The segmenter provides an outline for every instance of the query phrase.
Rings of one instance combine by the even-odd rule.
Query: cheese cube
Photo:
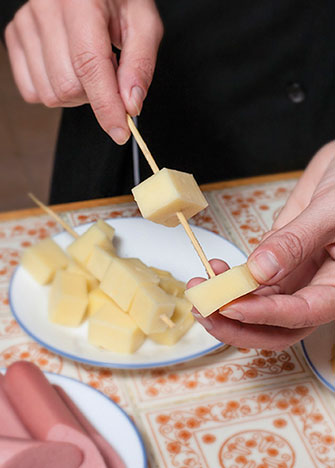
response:
[[[164,278],[160,278],[159,286],[166,292],[174,296],[183,297],[186,287],[185,283],[175,279],[176,278],[162,277]]]
[[[208,204],[192,174],[164,168],[154,174],[132,189],[132,192],[143,217],[160,224],[170,227],[178,226],[179,222],[176,212],[182,212],[187,220],[205,208]]]
[[[170,277],[171,279],[172,275],[169,271],[168,273],[168,271],[156,268],[157,267],[150,266],[149,268],[153,271],[161,278]]]
[[[128,311],[137,289],[139,285],[152,280],[152,276],[153,272],[148,268],[149,272],[143,269],[134,267],[134,263],[128,259],[115,257],[109,266],[101,282],[100,287],[105,293],[115,301],[122,310]]]
[[[161,318],[162,314],[170,318],[173,314],[176,302],[174,297],[171,296],[166,293],[157,285],[150,283],[146,283],[138,287],[133,301],[129,311],[129,314],[145,334],[163,332],[167,326]]]
[[[94,245],[92,251],[88,258],[86,265],[87,270],[96,278],[101,281],[109,265],[113,259],[116,255],[115,250],[111,248],[104,248]]]
[[[259,285],[252,276],[246,264],[241,264],[243,265],[236,266],[185,291],[185,295],[188,299],[204,317],[206,317],[224,305],[256,289]]]
[[[62,270],[58,270],[55,275],[55,277],[50,290],[48,307],[49,319],[53,322],[62,325],[70,326],[74,327],[80,324],[85,314],[88,300],[86,280],[84,276],[72,273]]]
[[[23,254],[21,261],[21,265],[26,269],[37,282],[41,284],[47,284],[53,279],[55,272],[59,269],[66,268],[69,259],[62,249],[50,238],[45,238],[38,243],[26,249]]]
[[[80,264],[86,268],[87,261],[92,252],[94,246],[97,245],[103,248],[109,249],[113,248],[112,241],[114,233],[114,229],[106,223],[101,219],[100,219],[94,224],[85,232],[78,238],[73,241],[67,248],[68,253]]]
[[[88,297],[87,316],[89,317],[95,314],[104,304],[109,303],[113,303],[115,304],[109,296],[107,296],[99,287],[89,292]]]
[[[120,353],[133,353],[141,346],[145,339],[145,335],[139,328],[134,321],[115,304],[110,303],[105,305],[89,319],[89,326],[88,339],[90,343],[108,350]]]
[[[135,270],[146,275],[148,279],[148,281],[158,284],[160,280],[159,276],[149,267],[142,262],[139,258],[135,258],[131,257],[126,259],[128,261],[132,264]]]
[[[87,287],[88,291],[90,291],[98,287],[99,283],[97,279],[91,274],[80,266],[75,262],[75,261],[71,260],[70,261],[67,268],[66,267],[66,271],[84,276],[87,282]]]
[[[174,323],[174,328],[167,328],[164,332],[150,334],[149,338],[158,343],[164,345],[173,345],[183,337],[189,329],[190,329],[194,322],[194,318],[191,312],[192,305],[187,299],[177,297],[176,300],[176,304],[174,313],[171,318]]]

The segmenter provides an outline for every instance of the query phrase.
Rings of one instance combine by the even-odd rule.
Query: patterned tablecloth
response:
[[[46,215],[0,222],[0,367],[4,367],[16,360],[23,359],[35,362],[41,369],[73,377],[103,392],[116,402],[134,419],[145,441],[150,467],[181,468],[335,468],[335,423],[334,396],[318,382],[309,369],[301,353],[299,345],[281,352],[229,348],[190,362],[162,369],[126,370],[101,369],[73,362],[52,353],[31,340],[19,327],[11,316],[8,304],[8,282],[24,248],[44,237],[58,232],[62,229]],[[231,240],[249,254],[270,226],[295,184],[293,179],[222,189],[205,193],[210,207],[194,218],[194,222]],[[140,216],[134,202],[65,212],[62,216],[73,225],[105,218]]]

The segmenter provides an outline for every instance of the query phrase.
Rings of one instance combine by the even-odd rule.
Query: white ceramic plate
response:
[[[22,267],[18,267],[11,280],[9,291],[9,301],[13,315],[22,328],[36,341],[53,352],[82,363],[114,368],[127,368],[136,369],[172,365],[199,357],[216,349],[223,345],[204,330],[199,324],[195,323],[186,335],[173,347],[159,345],[148,339],[135,354],[125,355],[110,352],[90,345],[87,340],[87,322],[75,329],[53,324],[48,320],[47,307],[48,287],[38,285]],[[176,278],[185,282],[195,276],[206,276],[204,269],[187,236],[182,227],[168,228],[140,218],[121,218],[107,221],[116,229],[115,244],[118,254],[123,257],[138,257],[146,264],[170,271]],[[218,257],[224,259],[231,267],[245,262],[247,256],[235,246],[220,236],[199,227],[194,227],[194,232],[199,240],[208,258]],[[53,238],[64,249],[73,239],[64,231]],[[91,224],[80,225],[76,230],[79,234],[83,233]]]
[[[335,374],[331,365],[332,349],[335,343],[335,322],[318,327],[313,333],[301,342],[303,352],[308,364],[315,375],[328,389],[335,393]]]
[[[127,414],[114,402],[99,391],[83,383],[68,377],[52,373],[44,372],[50,383],[59,385],[68,395],[98,431],[117,451],[128,468],[147,468],[147,459],[143,441],[136,427]],[[1,372],[5,372],[2,368]]]

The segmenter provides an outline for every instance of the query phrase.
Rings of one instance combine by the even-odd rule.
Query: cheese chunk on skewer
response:
[[[83,461],[79,468],[107,468],[105,463],[100,453],[86,432],[62,400],[56,391],[44,375],[37,366],[27,361],[18,361],[8,367],[5,377],[5,388],[7,395],[18,414],[21,420],[34,438],[43,441],[67,442],[73,444],[79,448],[83,455]]]
[[[208,206],[208,204],[192,174],[170,169],[163,168],[148,178],[132,189],[132,192],[143,217],[157,223],[170,227],[178,226],[179,222],[176,212],[182,212],[187,220]]]
[[[162,321],[161,316],[163,315],[169,318],[173,315],[176,301],[175,298],[169,295],[158,286],[155,284],[149,283],[145,283],[138,287],[133,301],[129,311],[129,315],[136,323],[144,333],[148,334],[161,332],[165,330],[167,326],[165,322]]]
[[[185,291],[185,295],[187,298],[204,317],[206,317],[226,304],[256,289],[259,285],[252,276],[246,264],[243,264],[232,268]]]
[[[88,301],[87,286],[86,280],[84,276],[67,272],[63,270],[59,270],[56,274],[50,290],[48,307],[49,319],[53,322],[62,325],[70,326],[74,327],[79,325],[84,317]]]
[[[90,317],[89,322],[88,341],[92,344],[114,352],[123,353],[133,353],[141,346],[145,339],[145,336],[133,319],[119,308],[116,304],[109,303],[102,306],[94,315]]]
[[[141,267],[136,267],[132,259],[119,258],[117,257],[113,259],[101,282],[100,287],[107,295],[113,299],[123,311],[127,312],[135,295],[137,289],[142,283],[150,282],[154,279],[158,283],[159,279],[150,268],[145,269]]]
[[[88,259],[92,252],[94,246],[97,245],[102,248],[111,249],[113,248],[112,241],[114,234],[114,228],[113,228],[101,219],[100,219],[94,224],[85,232],[78,238],[73,241],[67,248],[68,253],[80,264],[85,268],[88,260]]]
[[[95,245],[92,249],[91,253],[88,258],[86,265],[87,270],[96,278],[101,281],[109,266],[111,262],[116,255],[116,254],[113,248],[105,248]]]
[[[37,282],[44,285],[52,281],[55,273],[58,269],[64,269],[68,264],[69,259],[62,249],[50,238],[45,238],[38,243],[30,247],[25,250],[21,259],[21,264],[31,275]]]
[[[174,324],[174,327],[168,328],[162,332],[158,333],[153,333],[149,335],[149,338],[158,343],[164,345],[173,345],[182,338],[190,328],[194,322],[194,318],[191,312],[192,305],[189,301],[184,298],[177,297],[175,309],[171,319]]]

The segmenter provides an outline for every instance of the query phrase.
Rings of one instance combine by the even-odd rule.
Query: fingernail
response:
[[[245,319],[244,315],[240,312],[233,309],[226,309],[224,310],[219,310],[219,313],[223,316],[231,319],[236,320],[243,322]]]
[[[128,140],[130,135],[129,134],[126,130],[120,127],[113,127],[109,132],[109,134],[114,141],[118,144],[120,145],[124,144]]]
[[[137,115],[140,115],[141,109],[142,109],[143,101],[145,97],[145,94],[142,88],[138,86],[134,86],[131,91],[131,100],[137,111]]]
[[[194,309],[192,309],[192,313],[195,318],[197,319],[201,319],[202,317],[202,316],[199,312]]]
[[[281,268],[277,260],[273,254],[269,251],[265,251],[258,254],[255,258],[248,262],[248,266],[253,276],[258,280],[265,282],[269,280],[273,277],[279,272]]]
[[[207,319],[202,322],[202,324],[207,331],[209,331],[213,329],[212,319],[211,321],[211,319]]]

